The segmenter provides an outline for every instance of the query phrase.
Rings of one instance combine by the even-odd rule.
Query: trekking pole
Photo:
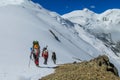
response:
[[[31,53],[28,66],[30,68],[31,59],[32,55],[32,53]],[[29,49],[32,51],[32,48]]]
[[[28,67],[30,68],[30,64],[31,60],[30,58],[29,61]]]

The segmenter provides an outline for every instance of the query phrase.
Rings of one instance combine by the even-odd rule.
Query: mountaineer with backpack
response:
[[[48,54],[47,45],[44,49],[43,47],[42,56],[44,59],[44,64],[47,65],[48,55]]]
[[[33,55],[34,61],[37,67],[38,65],[39,67],[39,61],[40,49],[39,42],[37,41],[33,41],[33,46],[31,50],[30,59],[32,59],[32,55]]]
[[[54,63],[55,65],[56,63],[56,53],[54,52],[52,52],[52,59]]]

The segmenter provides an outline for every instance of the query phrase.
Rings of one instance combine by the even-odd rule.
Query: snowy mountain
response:
[[[101,41],[86,31],[78,24],[73,23],[71,20],[65,19],[63,18],[58,14],[45,9],[41,6],[32,2],[33,1],[27,0],[2,0],[0,3],[0,39],[1,37],[0,44],[1,44],[0,51],[1,51],[0,56],[0,65],[1,63],[0,70],[0,80],[37,80],[42,77],[49,74],[54,72],[54,69],[50,69],[46,67],[53,67],[55,66],[51,60],[51,54],[54,50],[55,51],[57,55],[57,65],[59,64],[68,63],[72,62],[77,61],[76,58],[83,60],[89,60],[98,56],[99,55],[106,54],[115,65],[118,69],[120,72],[120,64],[119,62],[120,58],[115,55],[113,51],[105,46],[102,41]],[[39,68],[35,66],[33,61],[29,59],[30,53],[30,49],[32,45],[33,40],[38,40],[40,44],[41,49],[47,45],[48,45],[49,56],[48,65],[44,65],[43,63],[43,59],[44,58],[40,57],[40,66],[45,67],[47,68]],[[93,18],[89,16],[97,16],[97,14],[90,12],[91,14],[88,15],[91,20]],[[89,12],[88,10],[84,10],[84,12]]]
[[[90,31],[90,32],[96,34],[94,35],[103,33],[107,34],[110,33],[113,41],[115,42],[120,40],[119,33],[120,35],[120,28],[119,30],[120,22],[120,9],[111,9],[104,12],[100,14],[97,14],[85,8],[85,9],[77,11],[74,11],[70,13],[63,15],[62,17],[71,21],[75,23],[78,23],[79,24],[86,29]]]

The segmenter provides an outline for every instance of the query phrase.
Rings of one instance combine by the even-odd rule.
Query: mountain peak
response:
[[[83,11],[87,12],[90,11],[88,8],[84,8]]]
[[[84,10],[75,10],[69,13],[63,15],[62,17],[65,18],[78,17],[83,16],[90,17],[94,15],[96,15],[96,13],[95,13],[90,10],[86,8],[82,9]]]
[[[29,1],[27,0],[1,0],[0,2],[0,6],[13,5],[18,5],[24,2],[25,1]]]

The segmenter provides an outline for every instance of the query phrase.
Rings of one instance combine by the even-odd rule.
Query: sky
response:
[[[44,7],[45,8],[49,10],[54,11],[62,15],[70,12],[76,10],[81,10],[85,8],[87,8],[97,13],[101,13],[109,9],[117,8],[120,9],[120,0],[31,0],[34,2],[38,3]]]

